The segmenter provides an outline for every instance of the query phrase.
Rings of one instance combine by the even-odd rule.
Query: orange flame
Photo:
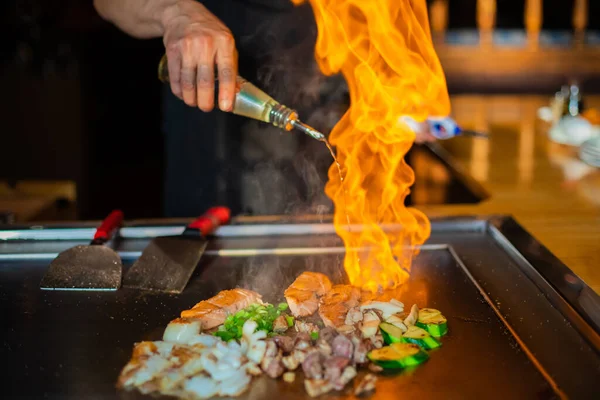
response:
[[[334,224],[346,247],[344,266],[352,284],[373,291],[397,287],[407,280],[414,255],[418,252],[414,247],[424,243],[430,235],[430,224],[426,216],[418,210],[406,207],[404,203],[415,174],[403,159],[416,137],[398,118],[404,114],[423,122],[429,115],[448,116],[450,111],[450,104],[443,72],[432,43],[425,0],[310,0],[318,27],[315,57],[323,73],[329,75],[342,72],[349,86],[351,106],[330,134],[329,140],[336,148],[338,159],[345,171],[345,179],[342,185],[335,164],[330,167],[326,193],[335,203]],[[365,228],[359,231],[348,229],[347,218],[353,224],[362,224]],[[402,228],[385,232],[382,225],[396,224]],[[365,247],[373,249],[365,255],[356,249]],[[291,0],[298,5],[305,0]]]

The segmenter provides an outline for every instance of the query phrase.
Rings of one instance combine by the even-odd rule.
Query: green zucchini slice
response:
[[[402,330],[396,326],[386,322],[384,322],[378,325],[385,343],[389,344],[402,342],[401,341],[403,334]]]
[[[416,326],[410,326],[407,331],[403,335],[400,341],[403,343],[411,343],[416,344],[426,350],[429,350],[437,348],[441,346],[441,343],[433,337],[425,330]]]
[[[429,308],[424,308],[419,310],[419,316],[417,321],[416,326],[421,328],[427,331],[431,336],[438,337],[445,335],[448,331],[447,323],[447,319],[442,315],[440,311],[435,309]]]
[[[385,369],[403,369],[409,367],[418,365],[428,360],[429,357],[426,352],[422,351],[419,345],[402,343],[393,343],[389,346],[384,346],[383,348],[374,350],[368,353],[369,360]]]

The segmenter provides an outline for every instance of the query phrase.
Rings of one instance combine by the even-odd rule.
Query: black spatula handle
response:
[[[98,227],[96,231],[93,239],[92,244],[103,244],[110,240],[113,235],[117,229],[121,226],[124,216],[122,211],[118,210],[114,210],[103,220],[102,224]]]
[[[225,207],[213,207],[186,227],[186,228],[183,234],[186,235],[200,234],[204,236],[208,235],[215,231],[218,227],[229,222],[230,216],[230,210]]]

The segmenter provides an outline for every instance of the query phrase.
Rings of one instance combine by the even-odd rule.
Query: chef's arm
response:
[[[224,111],[231,111],[235,94],[235,81],[237,74],[237,53],[233,37],[229,29],[215,16],[200,3],[194,0],[94,0],[94,5],[100,16],[111,22],[127,34],[140,39],[147,38],[163,37],[168,59],[169,79],[172,92],[188,105],[197,107],[204,111],[211,111],[214,106],[215,74],[214,69],[216,64],[218,69],[219,89],[219,107]]]

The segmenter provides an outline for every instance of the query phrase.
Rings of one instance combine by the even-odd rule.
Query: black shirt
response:
[[[322,178],[310,178],[313,187],[306,187],[304,175],[315,165],[303,153],[307,139],[302,135],[284,132],[270,125],[216,110],[208,114],[186,105],[171,93],[168,85],[164,85],[164,131],[167,163],[165,181],[165,213],[167,217],[191,217],[216,204],[230,207],[233,213],[260,214],[281,214],[289,212],[290,205],[315,201],[307,197],[322,196],[326,167],[321,172]],[[254,83],[277,100],[298,110],[301,115],[308,115],[302,108],[302,93],[318,73],[313,54],[316,37],[316,28],[311,8],[307,3],[296,7],[289,0],[202,0],[203,4],[227,25],[234,35],[239,55],[239,74]]]

